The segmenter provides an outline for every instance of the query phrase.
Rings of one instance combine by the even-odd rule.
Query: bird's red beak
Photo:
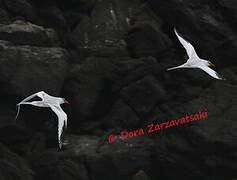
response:
[[[215,65],[211,63],[210,66],[216,67],[215,66]]]
[[[71,104],[66,100],[65,99],[64,103],[69,104]]]

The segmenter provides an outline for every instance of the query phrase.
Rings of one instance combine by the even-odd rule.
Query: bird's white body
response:
[[[179,40],[181,44],[182,44],[186,51],[189,58],[186,63],[183,64],[179,66],[167,69],[168,71],[171,70],[182,68],[198,68],[204,71],[214,78],[222,80],[224,80],[218,73],[209,67],[210,66],[215,66],[211,62],[204,59],[199,58],[193,46],[187,41],[180,36],[179,35],[176,30],[177,29],[174,29],[175,33]]]
[[[24,99],[24,100],[17,104],[18,108],[18,113],[17,111],[16,120],[18,116],[20,111],[20,105],[22,105],[26,104],[35,106],[40,107],[48,107],[52,109],[58,117],[58,138],[59,145],[60,149],[62,145],[61,138],[61,133],[62,135],[64,124],[66,128],[67,126],[67,115],[62,109],[60,106],[60,104],[62,104],[66,102],[69,103],[63,98],[51,96],[44,92],[45,91],[41,91],[39,92],[34,94]],[[37,101],[27,102],[28,101],[35,97],[38,97],[42,99],[41,101]]]

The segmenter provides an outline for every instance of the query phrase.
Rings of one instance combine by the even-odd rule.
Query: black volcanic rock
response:
[[[236,130],[235,132],[236,124],[235,120],[236,112],[236,103],[235,105],[236,90],[236,86],[229,85],[224,82],[216,82],[208,89],[200,93],[200,96],[186,103],[170,102],[170,104],[159,106],[159,111],[155,112],[157,121],[164,119],[176,119],[179,117],[184,117],[186,113],[190,115],[201,110],[207,112],[207,118],[191,123],[187,126],[179,127],[176,129],[171,129],[161,134],[161,137],[156,133],[157,139],[155,140],[157,143],[156,149],[157,159],[160,163],[164,173],[167,177],[172,179],[178,176],[184,179],[195,179],[199,177],[206,177],[206,178],[215,176],[218,179],[230,179],[235,177],[236,166],[235,159],[235,152],[237,147],[236,138]],[[174,174],[169,174],[169,169],[176,169]],[[220,173],[216,170],[220,168],[225,170]],[[185,167],[187,171],[181,171]]]
[[[6,12],[7,11],[1,8],[0,9],[0,23],[7,24],[11,21],[10,20],[8,13]]]
[[[115,29],[111,29],[110,25],[104,26],[103,24],[99,25],[97,24],[100,23],[92,19],[87,16],[83,16],[81,20],[73,30],[71,34],[69,36],[69,43],[73,46],[77,47],[80,51],[84,52],[85,56],[111,57],[115,54],[118,54],[118,56],[128,56],[127,47],[125,41],[124,41],[120,31]],[[109,34],[105,34],[105,31],[110,31],[113,33]],[[95,14],[94,18],[97,18]],[[108,30],[105,28],[109,28]]]
[[[85,167],[82,161],[79,159],[72,158],[71,154],[69,153],[65,153],[55,152],[55,149],[51,150],[49,150],[39,154],[33,154],[29,157],[32,168],[36,170],[38,172],[34,174],[36,178],[37,179],[53,180],[51,179],[63,180],[67,179],[74,180],[89,180],[88,175],[87,169]]]
[[[39,21],[43,26],[52,28],[59,32],[60,33],[67,31],[68,28],[67,21],[64,16],[63,12],[56,6],[45,6],[47,7],[39,8],[38,11]]]
[[[135,176],[134,174],[133,180],[150,180],[150,179],[146,174],[144,171],[141,170],[137,172]]]
[[[110,109],[116,98],[120,96],[121,89],[122,91],[123,96],[127,97],[131,95],[132,91],[137,91],[137,88],[132,85],[130,86],[136,80],[141,80],[141,82],[144,82],[144,86],[148,85],[154,89],[151,91],[152,95],[159,93],[156,98],[148,98],[152,101],[152,105],[148,109],[155,105],[156,101],[165,98],[162,97],[165,93],[162,86],[154,77],[148,78],[150,77],[144,78],[144,76],[152,74],[156,75],[161,73],[161,68],[159,64],[151,58],[131,59],[133,58],[118,58],[114,59],[108,58],[88,58],[80,65],[73,65],[71,66],[67,81],[64,86],[64,91],[72,101],[73,115],[73,121],[77,122],[81,122],[85,121],[85,117],[88,120],[97,120],[104,117]],[[124,110],[123,107],[121,110],[129,113],[130,109],[126,106]],[[129,86],[130,93],[126,91],[122,88]],[[144,91],[139,91],[138,93],[146,92],[146,87],[144,87]],[[108,116],[115,116],[113,113]],[[135,117],[133,114],[132,112],[131,117]],[[125,117],[121,116],[120,119],[122,119]],[[153,86],[152,82],[156,83]],[[136,105],[140,107],[140,104]],[[116,110],[113,112],[116,114]],[[149,97],[149,95],[145,96]],[[142,98],[143,96],[138,98]]]
[[[129,1],[122,0],[120,1],[102,0],[104,1],[97,1],[91,13],[91,16],[82,16],[82,18],[69,35],[68,42],[74,47],[82,48],[90,54],[90,55],[112,57],[114,53],[118,56],[129,56],[129,54],[135,57],[152,56],[160,56],[171,46],[171,42],[166,34],[164,34],[161,28],[162,22],[160,19],[155,17],[148,9],[143,7],[137,0]]]
[[[163,32],[149,24],[138,24],[131,28],[126,35],[125,38],[129,50],[132,56],[138,57],[149,56],[153,56],[157,57],[161,56],[161,54],[170,49],[171,43],[171,42],[167,36]]]
[[[24,127],[18,126],[16,124],[12,124],[10,125],[2,125],[0,126],[1,132],[0,130],[1,135],[0,142],[7,146],[12,150],[15,152],[17,152],[14,150],[17,150],[22,153],[21,150],[22,150],[22,146],[26,145],[26,142],[29,141],[32,136],[32,134],[31,132],[26,130]]]
[[[26,22],[18,20],[8,25],[0,24],[0,39],[2,40],[9,41],[15,44],[20,45],[44,46],[59,46],[59,41],[56,32],[52,29],[46,29],[41,26],[36,25],[29,22]]]
[[[27,20],[32,21],[36,19],[36,15],[35,10],[31,4],[26,0],[4,0],[4,3],[9,11],[12,13],[17,14],[19,16],[23,16]]]
[[[203,92],[199,98],[194,100],[190,102],[190,108],[199,106],[197,104],[202,104],[207,109],[209,117],[206,122],[201,124],[197,127],[198,131],[196,132],[200,132],[205,138],[207,140],[214,143],[221,144],[227,149],[233,147],[233,151],[237,148],[237,144],[235,141],[236,133],[235,128],[237,124],[235,120],[236,114],[236,109],[237,107],[235,102],[237,97],[236,90],[236,86],[220,82],[216,82],[216,83],[212,85],[209,89]],[[215,93],[215,96],[212,94]]]
[[[218,1],[220,4],[221,5],[224,7],[228,8],[229,9],[237,9],[237,2],[233,0],[218,0]]]
[[[114,143],[100,143],[101,139],[97,137],[91,136],[69,136],[68,141],[69,145],[64,148],[66,148],[65,153],[69,153],[75,158],[80,159],[80,157],[84,157],[83,160],[89,174],[90,179],[94,180],[98,179],[103,180],[112,179],[117,180],[121,179],[128,180],[132,179],[133,175],[137,173],[138,170],[142,169],[146,172],[152,166],[151,161],[151,157],[153,154],[152,150],[155,144],[148,138],[142,137],[131,140],[126,140],[123,142],[118,141]]]
[[[5,41],[1,41],[0,44],[1,53],[0,54],[0,73],[1,75],[0,82],[6,85],[1,89],[2,93],[4,91],[9,94],[22,96],[23,97],[42,90],[51,94],[57,95],[60,91],[64,78],[64,74],[66,70],[67,62],[67,55],[66,51],[60,48],[47,48],[27,46],[16,46],[12,45]]]
[[[113,104],[113,105],[109,113],[105,116],[104,123],[106,127],[111,128],[120,128],[118,127],[124,128],[128,128],[138,126],[141,122],[137,116],[136,112],[134,112],[132,108],[120,99]]]
[[[35,180],[34,176],[34,172],[31,170],[29,166],[23,158],[14,153],[10,151],[4,146],[1,143],[0,146],[0,178],[3,180]]]
[[[60,6],[61,7],[66,10],[71,10],[72,12],[72,10],[84,13],[88,13],[89,14],[91,10],[92,10],[94,6],[97,1],[98,0],[69,0],[67,1],[61,0],[58,1]]]
[[[166,95],[166,91],[161,82],[160,82],[152,76],[147,76],[140,80],[139,80],[132,84],[127,87],[123,88],[121,92],[123,98],[138,114],[143,115],[150,112],[154,107],[156,105],[165,99]]]

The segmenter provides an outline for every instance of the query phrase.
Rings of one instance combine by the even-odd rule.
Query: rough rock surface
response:
[[[34,172],[31,170],[29,166],[23,158],[14,153],[10,151],[4,146],[1,143],[0,146],[0,158],[1,156],[0,165],[0,178],[3,180],[8,180],[6,179],[13,180],[35,180],[34,176]]]
[[[44,29],[43,27],[32,24],[30,22],[18,21],[20,20],[13,22],[12,24],[6,25],[0,24],[0,39],[3,40],[9,41],[15,44],[19,45],[23,45],[42,46],[58,46],[58,42],[57,35],[53,29]]]
[[[63,49],[59,48],[48,48],[29,46],[15,46],[5,41],[1,41],[0,44],[1,49],[0,62],[0,66],[1,70],[0,72],[1,76],[0,81],[6,85],[0,90],[9,94],[25,96],[33,92],[36,92],[44,89],[48,92],[54,94],[59,94],[62,84],[64,80],[65,74],[67,67],[67,54]]]
[[[50,180],[54,179],[63,180],[155,180],[159,179],[206,180],[236,180],[237,126],[236,121],[237,103],[237,69],[236,65],[237,53],[237,4],[235,0],[101,0],[41,1],[37,0],[0,0],[0,145],[0,179],[7,180]],[[44,90],[51,95],[64,97],[69,100],[70,105],[61,105],[68,115],[68,127],[63,136],[63,149],[59,150],[57,144],[57,116],[48,109],[29,106],[22,107],[18,121],[14,122],[15,104],[25,97],[40,90]],[[219,81],[212,78],[204,72],[197,69],[185,69],[166,72],[167,68],[178,65],[186,61],[187,57],[184,49],[173,32],[173,27],[186,39],[193,44],[200,58],[208,59],[216,65],[215,69],[228,80]],[[205,107],[208,114],[206,119],[150,134],[146,131],[149,124],[167,121],[197,112]],[[122,141],[121,131],[132,132],[143,128],[145,133]],[[118,138],[111,144],[108,139],[111,134]]]

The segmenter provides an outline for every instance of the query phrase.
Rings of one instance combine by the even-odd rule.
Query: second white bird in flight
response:
[[[16,120],[18,116],[20,111],[20,105],[28,104],[31,105],[41,107],[50,107],[55,113],[58,117],[58,139],[60,150],[62,146],[61,137],[61,133],[62,135],[64,124],[66,128],[67,126],[67,115],[62,109],[60,106],[60,104],[67,103],[65,104],[69,104],[69,102],[63,98],[58,97],[54,97],[49,95],[43,91],[41,91],[39,92],[34,94],[24,99],[24,100],[17,104],[18,109],[17,111]],[[42,99],[42,101],[38,101],[26,102],[35,97],[38,97]]]
[[[209,61],[199,58],[193,46],[187,41],[180,36],[179,35],[174,27],[174,31],[180,42],[182,44],[186,51],[189,58],[186,63],[183,64],[179,66],[167,69],[168,71],[171,70],[181,68],[197,68],[201,69],[207,73],[214,78],[221,80],[225,80],[224,78],[220,76],[217,72],[210,68],[209,66],[215,66],[214,64]]]

